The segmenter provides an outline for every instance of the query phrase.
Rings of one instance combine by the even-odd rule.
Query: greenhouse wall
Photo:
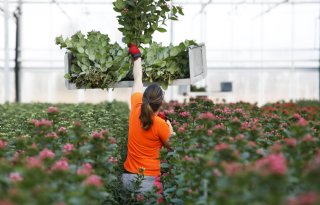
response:
[[[177,44],[187,39],[193,39],[206,44],[207,52],[208,75],[206,79],[195,86],[206,87],[208,92],[199,94],[207,95],[211,98],[233,102],[241,100],[251,102],[256,102],[260,105],[269,102],[281,100],[310,99],[319,99],[319,10],[319,4],[313,3],[281,4],[275,7],[271,4],[248,4],[236,2],[232,4],[201,4],[197,1],[181,2],[185,15],[181,17],[179,21],[169,23],[167,27],[168,33],[156,33],[153,38],[167,46],[170,42]],[[22,65],[21,78],[21,102],[99,102],[109,100],[129,100],[130,89],[117,89],[113,91],[91,90],[67,90],[64,85],[64,70],[63,59],[65,50],[60,50],[55,43],[55,37],[61,35],[65,37],[70,36],[79,30],[84,33],[93,30],[108,34],[111,40],[118,42],[123,46],[121,33],[117,30],[118,24],[111,3],[91,4],[87,3],[69,4],[40,3],[36,4],[25,1],[22,7],[21,60]],[[11,14],[9,21],[10,67],[11,71],[9,77],[5,77],[4,68],[4,33],[0,32],[0,104],[5,102],[4,78],[9,80],[9,102],[15,101],[13,72],[14,62],[15,30],[15,24]],[[169,87],[166,93],[166,100],[175,99],[182,100],[186,97],[178,93],[179,87]],[[220,92],[220,83],[225,81],[232,82],[233,88],[232,92]],[[4,28],[4,16],[0,14],[0,28]],[[16,4],[10,3],[10,14],[15,10]],[[189,96],[198,95],[194,93],[188,93]]]

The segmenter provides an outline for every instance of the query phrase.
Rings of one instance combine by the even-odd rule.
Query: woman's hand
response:
[[[133,43],[129,43],[128,45],[129,49],[129,52],[127,53],[131,54],[131,55],[133,58],[135,60],[141,57],[141,53],[138,47]]]

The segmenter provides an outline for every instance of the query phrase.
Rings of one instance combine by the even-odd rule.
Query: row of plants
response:
[[[213,103],[210,99],[202,98],[191,98],[189,102],[180,103],[175,101],[164,104],[162,114],[170,119],[177,134],[170,139],[175,151],[161,150],[161,181],[163,185],[164,204],[215,204],[231,205],[235,204],[288,205],[316,205],[320,203],[320,104],[315,102],[309,103],[274,103],[260,107],[256,105],[242,102],[229,104],[223,103]],[[150,204],[155,204],[159,197],[155,194],[144,196],[137,193],[126,193],[121,188],[120,177],[126,154],[127,124],[129,110],[126,104],[115,102],[95,105],[85,104],[74,105],[60,104],[25,104],[1,105],[0,138],[0,204]]]
[[[166,105],[164,112],[173,122],[177,135],[170,140],[175,146],[175,152],[163,153],[163,158],[166,162],[163,166],[165,172],[162,177],[164,185],[164,191],[168,204],[259,204],[272,205],[280,204],[291,205],[296,204],[303,205],[320,204],[320,104],[314,102],[312,106],[300,106],[295,103],[277,103],[269,104],[260,108],[256,105],[241,102],[232,104],[214,104],[208,98],[197,98],[185,103],[172,102]]]
[[[136,198],[121,191],[119,175],[122,171],[121,161],[126,155],[127,113],[129,112],[127,104],[119,102],[112,103],[90,104],[80,104],[76,105],[66,104],[10,104],[0,105],[0,204],[42,204],[53,204],[57,205],[68,204],[82,205],[93,204],[120,204],[132,201]]]

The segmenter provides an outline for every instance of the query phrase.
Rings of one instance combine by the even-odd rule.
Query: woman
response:
[[[174,134],[170,122],[158,117],[158,112],[163,102],[164,93],[159,85],[155,84],[149,85],[143,93],[141,58],[140,50],[133,44],[129,44],[129,53],[133,56],[134,62],[133,74],[134,76],[134,82],[131,95],[131,111],[129,121],[128,146],[128,151],[126,160],[124,164],[124,172],[121,179],[124,188],[132,191],[138,173],[143,172],[144,178],[141,183],[139,192],[143,194],[153,190],[153,186],[157,186],[162,191],[162,187],[160,181],[160,150],[163,145],[168,149],[172,150],[168,141],[170,136]]]

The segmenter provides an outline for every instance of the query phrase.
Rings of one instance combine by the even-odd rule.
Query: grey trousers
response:
[[[141,188],[137,191],[143,194],[145,194],[150,191],[152,191],[154,186],[156,186],[155,183],[156,177],[152,176],[144,176],[144,178],[141,183],[140,187]],[[122,188],[127,190],[130,191],[134,191],[134,183],[136,179],[137,175],[138,174],[133,174],[123,173],[121,177],[122,184]]]

